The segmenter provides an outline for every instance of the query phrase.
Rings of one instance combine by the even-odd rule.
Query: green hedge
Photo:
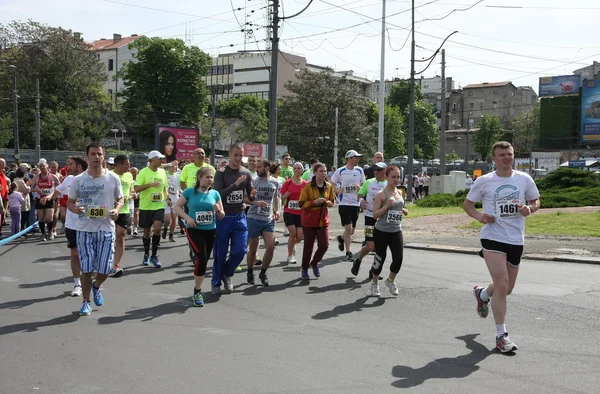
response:
[[[571,168],[560,168],[551,172],[545,177],[537,180],[536,183],[540,192],[550,190],[559,190],[568,189],[573,187],[590,188],[600,187],[600,175],[579,169]]]
[[[468,193],[468,190],[463,190],[456,193],[456,195],[448,194],[433,194],[421,199],[417,200],[415,203],[417,206],[425,208],[446,207],[462,207],[465,199]],[[478,208],[481,208],[481,203],[477,202],[475,206]]]

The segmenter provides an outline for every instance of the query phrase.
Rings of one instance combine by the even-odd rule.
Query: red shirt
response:
[[[298,199],[299,201],[301,191],[308,182],[303,180],[302,180],[301,184],[297,185],[292,182],[292,179],[288,179],[283,185],[281,192],[281,196],[285,195],[289,191],[291,195],[287,198],[285,207],[283,212],[295,215],[301,215],[301,209],[298,204]]]
[[[5,200],[6,200],[8,193],[8,183],[5,175],[4,172],[0,172],[0,195],[4,201]]]

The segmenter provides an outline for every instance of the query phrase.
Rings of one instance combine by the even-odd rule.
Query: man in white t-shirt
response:
[[[176,166],[174,163],[170,163],[164,166],[167,172],[167,193],[170,201],[177,202],[180,196],[180,177],[176,172]],[[178,215],[175,213],[174,206],[170,206],[165,200],[165,220],[162,235],[162,239],[166,239],[167,231],[169,231],[169,242],[175,242],[174,233],[178,220]]]
[[[471,176],[472,175],[467,175],[466,179],[465,180],[465,189],[470,190],[474,182]]]
[[[65,234],[67,241],[67,245],[70,250],[70,262],[74,283],[74,287],[70,294],[73,297],[82,296],[82,289],[80,277],[81,270],[77,247],[77,234],[75,230],[78,216],[67,209],[65,217]],[[61,184],[56,188],[56,192],[64,196],[68,197],[70,188],[73,181],[74,177],[86,171],[88,166],[87,162],[81,157],[69,157],[67,160],[68,176],[64,178]]]
[[[430,174],[425,173],[423,176],[423,187],[425,196],[428,196],[429,194],[429,190],[431,178],[429,175]]]
[[[124,203],[124,198],[120,179],[115,173],[103,168],[104,154],[103,147],[98,143],[91,142],[86,148],[86,153],[89,165],[87,170],[73,179],[69,192],[68,207],[69,211],[78,215],[78,219],[75,226],[77,233],[77,248],[82,272],[81,279],[83,291],[83,303],[79,315],[86,316],[91,313],[90,292],[93,292],[94,303],[98,306],[103,305],[104,299],[101,286],[111,272],[113,267],[115,244],[115,222]],[[92,284],[92,273],[97,272],[95,280]]]
[[[464,209],[468,215],[484,224],[481,233],[482,250],[480,254],[485,260],[493,282],[485,288],[476,285],[473,292],[477,302],[477,311],[480,317],[485,318],[489,314],[488,304],[491,298],[492,309],[496,326],[496,348],[503,353],[517,350],[517,346],[510,340],[505,325],[505,319],[507,306],[506,297],[511,294],[516,282],[521,258],[523,251],[525,218],[540,208],[539,192],[532,178],[526,173],[513,170],[514,150],[509,142],[497,142],[492,149],[492,158],[496,166],[496,171],[480,177],[470,190],[464,203]],[[482,200],[483,212],[478,211],[474,204]]]
[[[335,186],[335,190],[340,199],[338,210],[344,231],[343,235],[337,236],[339,250],[343,252],[345,246],[346,254],[346,260],[353,261],[353,255],[350,249],[351,241],[351,237],[354,233],[360,210],[360,202],[358,198],[358,193],[362,185],[366,181],[363,169],[358,166],[359,159],[362,155],[353,149],[345,153],[346,165],[336,170],[331,179],[332,184]]]

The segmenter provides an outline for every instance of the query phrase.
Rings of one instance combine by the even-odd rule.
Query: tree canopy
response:
[[[415,101],[415,108],[414,151],[414,158],[433,158],[439,146],[439,133],[435,115],[433,113],[433,106],[425,100]],[[409,108],[407,107],[404,112],[404,127],[408,135],[409,125]]]
[[[394,82],[391,88],[390,94],[387,99],[387,104],[397,107],[403,112],[409,107],[410,101],[410,82],[405,80],[399,80],[401,81]],[[419,84],[415,84],[415,102],[417,102],[424,99],[424,97],[420,90]]]
[[[235,130],[238,141],[252,143],[266,143],[268,140],[268,123],[266,101],[255,96],[247,95],[244,95],[217,102],[216,113],[218,117],[231,118],[238,118],[241,124]]]
[[[512,119],[510,125],[512,132],[512,142],[516,156],[527,156],[530,152],[534,145],[534,144],[538,142],[540,133],[540,107],[538,103],[532,111],[523,113]]]
[[[487,160],[491,153],[491,149],[494,143],[499,141],[502,136],[502,125],[498,116],[484,115],[479,124],[479,129],[474,131],[471,140],[474,151],[480,154],[483,161],[487,161]]]

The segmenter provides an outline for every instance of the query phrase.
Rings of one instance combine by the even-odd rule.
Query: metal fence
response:
[[[53,161],[57,161],[61,167],[66,165],[66,161],[69,156],[85,156],[85,151],[70,151],[48,150],[41,150],[41,154],[40,157],[45,159],[49,162]],[[147,162],[147,153],[139,152],[128,152],[126,151],[122,153],[128,154],[132,166],[141,167],[145,166]],[[19,162],[33,165],[38,163],[36,151],[28,149],[21,149],[19,152],[20,158]],[[0,158],[4,158],[9,166],[16,161],[14,158],[14,149],[1,148],[0,151]],[[109,153],[106,157],[114,157],[118,153]]]

